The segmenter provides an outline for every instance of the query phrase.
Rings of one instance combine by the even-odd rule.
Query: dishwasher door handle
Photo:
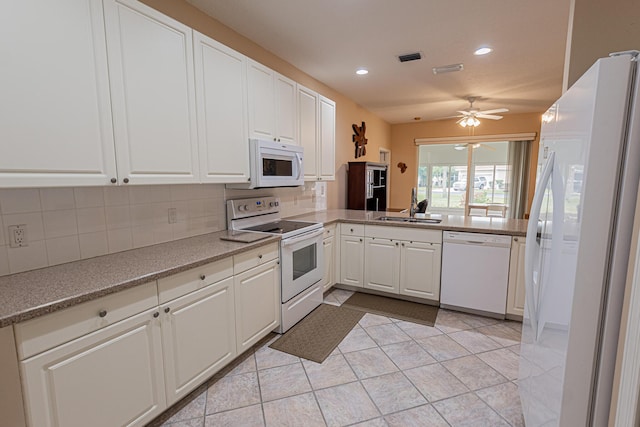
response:
[[[476,241],[471,241],[467,240],[466,242],[465,240],[465,243],[479,245],[483,245],[487,243],[488,242]]]

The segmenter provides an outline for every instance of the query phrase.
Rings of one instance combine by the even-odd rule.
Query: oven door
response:
[[[281,248],[282,302],[284,303],[305,290],[323,278],[324,266],[323,236],[324,228],[320,228],[304,234],[281,240]]]

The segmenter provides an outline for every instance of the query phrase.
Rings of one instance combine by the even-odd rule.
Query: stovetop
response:
[[[305,221],[285,220],[280,217],[280,202],[279,198],[273,197],[263,197],[259,198],[227,200],[227,226],[228,230],[279,235],[284,239],[322,228],[322,223]]]
[[[308,228],[316,228],[317,223],[287,220],[280,220],[245,228],[242,230],[246,231],[254,231],[275,234],[283,234],[302,230]]]

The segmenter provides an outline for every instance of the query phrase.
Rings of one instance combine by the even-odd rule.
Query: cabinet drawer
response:
[[[158,293],[160,305],[164,303],[224,279],[233,275],[233,258],[229,257],[218,261],[198,267],[164,278],[158,280]]]
[[[323,238],[325,238],[325,239],[330,237],[335,236],[336,232],[336,227],[335,225],[331,225],[327,227],[325,227],[325,230],[323,234]]]
[[[350,224],[344,223],[339,226],[341,226],[340,231],[342,236],[347,236],[351,235],[356,236],[363,236],[365,227],[364,224]]]
[[[438,230],[421,229],[404,227],[382,226],[375,226],[367,225],[365,232],[366,237],[382,238],[397,240],[432,243],[442,243],[442,231]]]
[[[234,274],[237,274],[263,264],[271,260],[279,258],[279,244],[274,243],[244,252],[233,256],[233,270]]]
[[[158,305],[157,289],[154,281],[75,306],[14,325],[19,358],[21,360],[107,326]]]

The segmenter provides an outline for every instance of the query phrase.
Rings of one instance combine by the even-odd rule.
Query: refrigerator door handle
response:
[[[536,341],[538,336],[538,320],[537,316],[538,310],[536,299],[534,295],[534,257],[536,249],[538,230],[538,220],[544,199],[545,191],[551,177],[553,169],[555,156],[555,152],[550,152],[542,171],[540,181],[538,182],[530,213],[530,218],[528,223],[525,250],[525,299],[529,314],[531,325],[535,335]]]

